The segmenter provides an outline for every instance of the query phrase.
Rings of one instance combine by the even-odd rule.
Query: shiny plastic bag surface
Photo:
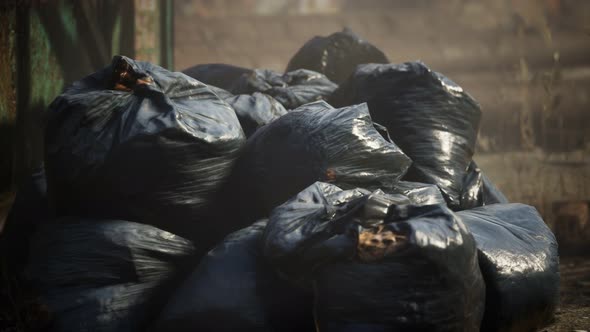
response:
[[[393,141],[414,161],[404,180],[434,184],[440,187],[450,207],[459,208],[464,175],[473,157],[481,113],[478,103],[458,85],[442,75],[431,70],[420,62],[408,62],[400,64],[370,64],[358,66],[355,72],[329,99],[330,104],[337,107],[367,102],[373,120],[387,127]]]
[[[461,201],[460,210],[465,210],[481,206],[493,204],[505,204],[509,202],[505,195],[496,187],[477,165],[473,160],[468,168],[463,181],[463,187],[461,195]]]
[[[270,211],[318,180],[333,183],[347,187],[392,187],[405,172],[411,162],[395,144],[383,138],[373,125],[366,106],[362,104],[336,110],[323,101],[305,105],[281,117],[258,130],[253,136],[249,138],[236,163],[229,181],[220,198],[221,206],[217,210],[231,214],[223,219],[236,223],[242,223],[235,230],[267,216]]]
[[[56,206],[58,215],[73,215],[124,219],[150,224],[180,234],[196,229],[210,211],[211,200],[228,174],[239,149],[246,140],[234,110],[205,85],[181,73],[174,73],[149,63],[136,61],[123,57],[115,57],[112,65],[73,84],[52,103],[49,110],[50,116],[46,132],[46,168],[50,201]]]
[[[478,331],[483,316],[485,288],[478,264],[475,241],[459,218],[443,204],[435,205],[411,205],[408,198],[400,194],[392,195],[379,190],[371,192],[361,189],[343,191],[335,186],[323,183],[316,183],[272,212],[264,236],[264,255],[295,284],[310,285],[314,288],[316,324],[321,331]]]
[[[475,238],[478,250],[479,262],[486,285],[486,308],[481,331],[535,331],[541,328],[551,320],[558,304],[559,290],[559,265],[558,246],[555,237],[534,207],[521,204],[494,204],[456,213],[458,214]]]

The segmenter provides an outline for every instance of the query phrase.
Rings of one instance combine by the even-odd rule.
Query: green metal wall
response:
[[[172,0],[50,0],[26,5],[21,1],[0,5],[0,76],[0,193],[15,189],[32,168],[41,164],[43,159],[43,129],[47,107],[66,85],[109,64],[113,55],[121,54],[157,63],[172,70],[172,51],[173,25]],[[142,43],[137,42],[140,34]],[[142,45],[141,50],[136,47]]]
[[[2,188],[6,188],[10,186],[13,160],[13,148],[12,144],[14,135],[14,129],[16,122],[16,49],[15,45],[16,35],[15,27],[16,23],[16,8],[0,8],[0,40],[0,196],[1,198]]]

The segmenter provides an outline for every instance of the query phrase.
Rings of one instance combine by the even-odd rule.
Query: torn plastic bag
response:
[[[550,322],[558,304],[559,290],[559,268],[558,245],[553,234],[534,207],[521,204],[494,204],[457,213],[475,238],[479,253],[479,262],[486,285],[486,308],[481,330],[482,332],[503,331],[537,331]]]
[[[283,105],[287,109],[294,109],[302,105],[319,100],[327,99],[338,86],[322,74],[307,70],[297,70],[283,74],[278,73],[271,70],[263,69],[256,69],[250,74],[243,75],[235,83],[229,91],[235,94],[252,94],[256,92],[264,93],[273,97]]]
[[[187,331],[315,331],[312,311],[313,301],[311,292],[293,287],[279,277],[263,258],[261,250],[261,238],[267,221],[261,221],[229,235],[203,258],[198,266],[175,292],[160,316],[154,331],[178,332]]]
[[[28,258],[29,242],[30,238],[35,231],[38,225],[51,219],[53,215],[49,208],[47,196],[47,186],[44,167],[35,168],[29,178],[19,187],[13,204],[11,207],[5,222],[4,228],[0,234],[0,254],[3,258],[10,273],[15,275],[21,272]]]
[[[261,218],[267,217],[271,210],[318,180],[337,184],[347,187],[360,187],[391,188],[406,171],[411,162],[395,144],[383,138],[374,127],[365,104],[339,109],[335,109],[323,101],[309,104],[290,112],[258,130],[246,143],[235,165],[227,185],[220,198],[221,205],[217,210],[231,214],[225,220],[241,221],[236,229],[244,227]]]
[[[264,236],[264,253],[268,260],[296,284],[312,284],[315,295],[315,318],[319,331],[478,331],[483,316],[485,288],[478,264],[475,241],[459,218],[444,205],[408,205],[409,200],[401,195],[388,195],[379,190],[369,193],[361,189],[342,191],[335,186],[323,183],[315,183],[289,201],[275,209],[270,216]]]
[[[231,89],[232,85],[243,75],[252,73],[254,70],[226,64],[200,64],[183,70],[183,73],[203,83],[227,90]]]
[[[331,81],[340,84],[346,80],[354,71],[359,64],[376,63],[389,63],[389,61],[383,52],[368,42],[363,40],[346,27],[343,31],[334,33],[326,37],[317,36],[306,42],[289,61],[286,71],[292,71],[298,69],[306,69],[315,71],[326,75]]]
[[[190,241],[152,226],[125,221],[68,217],[41,226],[32,241],[30,261],[26,271],[30,281],[39,294],[40,301],[53,316],[52,331],[143,331],[162,307],[182,274],[195,262],[194,249]]]
[[[461,202],[460,209],[465,210],[481,206],[493,204],[504,204],[508,203],[508,199],[505,196],[484,174],[474,161],[472,161],[467,170],[463,182],[463,187],[461,195]]]
[[[271,96],[256,92],[251,95],[241,95],[230,97],[225,100],[235,111],[243,130],[247,137],[251,136],[257,129],[273,121],[279,117],[287,113],[284,107]]]
[[[209,211],[211,200],[228,174],[239,149],[246,140],[234,110],[205,85],[181,73],[174,73],[154,65],[117,56],[111,65],[73,84],[51,104],[46,136],[46,165],[49,198],[56,206],[58,215],[73,215],[123,219],[150,224],[177,234],[196,231]]]
[[[334,93],[329,102],[337,108],[367,101],[373,120],[387,127],[394,142],[412,159],[413,163],[404,180],[434,184],[440,187],[450,207],[459,208],[464,175],[472,159],[480,121],[481,112],[478,103],[460,87],[442,75],[432,71],[420,62],[408,62],[401,64],[374,64],[360,65],[352,76]]]

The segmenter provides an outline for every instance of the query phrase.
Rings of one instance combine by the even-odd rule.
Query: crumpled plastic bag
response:
[[[481,115],[481,111],[477,102],[459,86],[444,76],[431,70],[420,62],[407,62],[400,64],[373,64],[359,65],[353,75],[335,91],[329,101],[331,105],[338,107],[367,102],[373,120],[386,127],[395,143],[412,159],[413,163],[404,180],[434,184],[440,187],[450,207],[454,209],[459,208],[464,176],[473,156]]]
[[[405,173],[411,162],[395,144],[385,139],[374,127],[365,104],[339,109],[335,109],[324,102],[315,102],[294,110],[261,128],[248,140],[236,162],[229,180],[219,199],[220,204],[217,210],[230,214],[222,219],[235,224],[234,230],[244,227],[261,218],[267,217],[271,210],[316,181],[324,181],[347,187],[376,187],[391,188]]]
[[[251,74],[254,70],[231,65],[214,63],[216,64],[201,64],[186,69],[181,72],[203,83],[227,90],[231,88],[235,81],[245,74]]]
[[[256,69],[252,73],[242,75],[231,87],[229,91],[235,94],[252,94],[256,92],[264,93],[273,97],[283,105],[286,109],[290,110],[311,102],[327,99],[338,86],[331,81],[323,74],[303,69],[292,71],[282,74],[266,69]]]
[[[280,278],[264,259],[261,249],[261,238],[267,221],[261,221],[229,235],[203,258],[198,266],[172,295],[168,304],[162,312],[153,331],[177,332],[186,331],[315,331],[312,310],[312,294],[302,289],[294,288]]]
[[[465,210],[481,206],[493,204],[504,204],[508,203],[508,199],[506,197],[491,181],[481,170],[473,160],[467,169],[463,183],[463,187],[461,195],[461,199],[460,210]]]
[[[424,205],[447,204],[440,190],[437,186],[428,184],[414,182],[400,181],[395,184],[393,188],[389,189],[386,193],[392,193],[401,194],[407,197],[413,205]]]
[[[343,31],[334,33],[326,37],[320,36],[316,36],[305,43],[290,60],[286,70],[287,72],[299,69],[306,69],[315,71],[324,74],[333,82],[340,84],[346,80],[354,71],[357,65],[371,63],[389,63],[389,61],[383,52],[373,45],[368,42],[363,40],[349,29],[345,28]]]
[[[259,128],[275,120],[281,116],[286,114],[287,112],[284,107],[280,103],[270,96],[262,93],[255,92],[251,95],[240,95],[229,97],[224,99],[235,111],[244,132],[247,137],[249,137]]]
[[[469,166],[465,174],[463,181],[463,186],[460,198],[460,205],[459,210],[469,209],[484,205],[483,200],[483,174],[479,168],[477,168],[476,164],[472,161]]]
[[[41,225],[32,240],[30,261],[26,269],[28,280],[38,292],[40,302],[54,318],[50,330],[63,332],[68,331],[144,331],[162,307],[183,272],[194,260],[193,256],[195,249],[190,241],[151,226],[126,221],[69,217]]]
[[[456,213],[474,236],[478,250],[479,262],[486,285],[486,309],[482,324],[481,332],[504,331],[537,331],[550,322],[558,304],[559,294],[559,266],[558,245],[555,237],[534,207],[521,204],[494,204]]]
[[[246,140],[234,110],[205,85],[181,73],[173,73],[152,64],[117,56],[111,65],[73,84],[51,104],[49,111],[50,117],[46,132],[46,166],[49,197],[59,215],[72,215],[117,218],[151,224],[177,234],[187,234],[198,229],[198,225],[206,221],[215,194],[228,175],[239,150]]]
[[[309,187],[287,202],[273,210],[264,234],[264,254],[273,265],[295,284],[312,285],[314,292],[316,325],[320,331],[478,331],[483,316],[485,288],[478,264],[475,241],[459,218],[444,205],[411,205],[407,196],[387,194],[380,190],[369,192],[363,189],[342,190],[336,186],[318,182]]]

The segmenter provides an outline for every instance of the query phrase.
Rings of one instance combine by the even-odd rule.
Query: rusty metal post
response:
[[[172,0],[160,0],[160,41],[161,39],[160,48],[161,48],[160,52],[161,56],[160,61],[161,66],[170,70],[174,70],[174,5]]]
[[[135,47],[136,59],[153,63],[158,64],[160,59],[160,31],[159,27],[160,19],[160,8],[158,0],[135,0]]]

